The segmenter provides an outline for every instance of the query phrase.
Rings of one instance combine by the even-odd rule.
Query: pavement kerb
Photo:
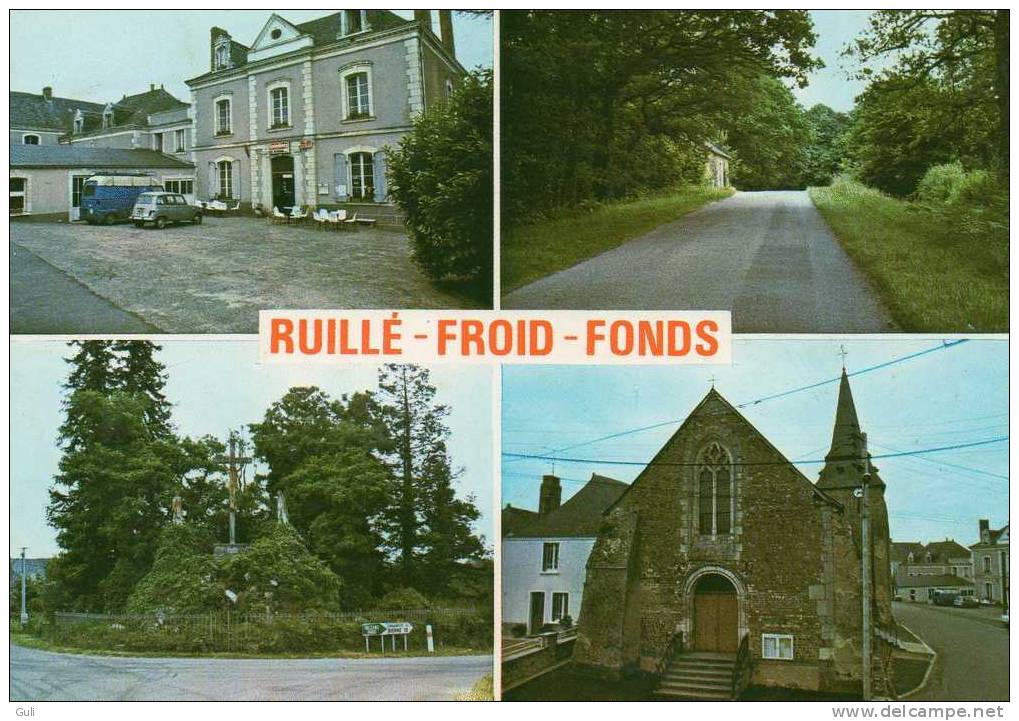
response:
[[[901,626],[911,634],[915,638],[919,640],[921,645],[930,656],[928,667],[920,684],[911,690],[905,693],[897,695],[897,700],[903,700],[917,693],[925,688],[929,680],[937,659],[938,655],[920,636],[907,626],[899,622]]]

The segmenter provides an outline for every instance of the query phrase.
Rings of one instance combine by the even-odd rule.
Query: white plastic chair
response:
[[[335,211],[329,214],[329,220],[334,230],[340,228],[342,223],[345,222],[346,216],[346,211],[341,209],[342,210]]]
[[[281,212],[278,207],[274,206],[272,213],[272,219],[273,223],[279,223],[281,222],[286,223],[288,220],[288,216]]]
[[[321,207],[311,218],[317,223],[317,229],[323,230],[327,227],[326,225],[329,221],[329,214],[327,210]]]
[[[294,222],[300,222],[308,218],[308,212],[306,208],[302,206],[300,207],[295,206],[295,208],[292,212],[290,216],[290,220]]]

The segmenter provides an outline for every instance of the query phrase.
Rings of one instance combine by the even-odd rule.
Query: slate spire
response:
[[[825,458],[825,465],[819,476],[818,486],[826,490],[859,486],[870,455],[866,448],[846,370],[843,366],[830,449]],[[884,486],[875,469],[871,466],[872,477],[871,482],[873,487]]]

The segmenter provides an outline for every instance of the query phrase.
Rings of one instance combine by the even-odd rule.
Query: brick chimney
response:
[[[414,20],[421,26],[430,30],[432,29],[431,10],[422,10],[414,9]]]
[[[989,542],[989,519],[980,519],[979,524],[980,542],[986,543]]]
[[[560,479],[553,475],[544,475],[542,481],[539,499],[539,515],[545,515],[559,508],[561,504],[561,486]]]
[[[451,56],[455,56],[455,49],[452,18],[450,10],[438,10],[441,41]]]
[[[42,97],[48,101],[52,100],[52,86],[47,86],[42,89]]]

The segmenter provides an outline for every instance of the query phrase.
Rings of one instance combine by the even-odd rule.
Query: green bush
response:
[[[917,199],[924,203],[939,204],[947,203],[966,179],[967,173],[960,162],[956,162],[932,166],[923,176],[917,185],[916,194]]]
[[[163,529],[152,568],[138,583],[127,602],[127,612],[134,614],[161,612],[168,614],[197,613],[219,609],[224,601],[224,590],[217,578],[216,568],[211,555],[211,541],[202,531],[191,525],[181,524],[171,524]]]
[[[432,106],[415,120],[413,130],[401,140],[398,147],[387,149],[389,193],[406,215],[405,225],[410,235],[414,260],[434,280],[456,279],[489,283],[491,276],[493,240],[492,71],[478,70],[466,76],[446,103]]]
[[[431,608],[431,603],[426,597],[415,589],[411,588],[398,588],[389,592],[381,599],[377,605],[381,609],[426,609]]]

